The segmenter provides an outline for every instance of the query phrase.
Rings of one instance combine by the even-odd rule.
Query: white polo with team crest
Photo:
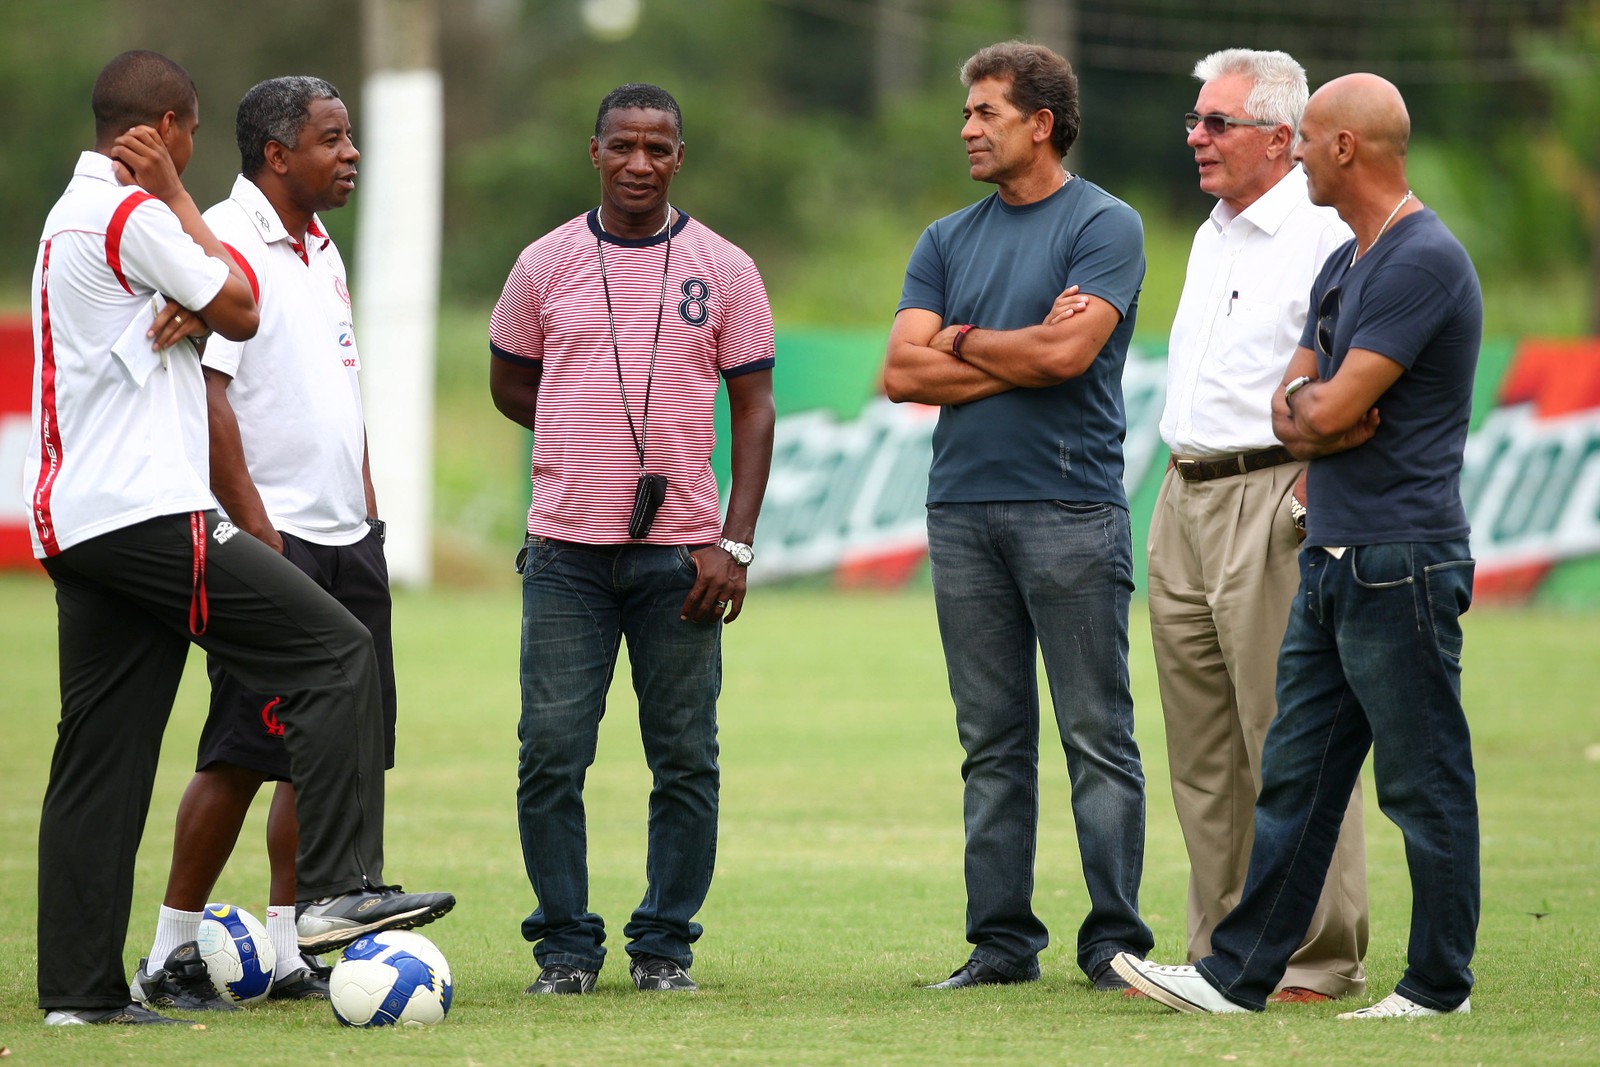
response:
[[[274,528],[315,543],[333,545],[353,544],[367,535],[365,487],[362,474],[365,437],[358,374],[360,367],[345,267],[337,248],[314,216],[303,248],[289,234],[268,199],[244,176],[237,177],[229,199],[210,208],[203,217],[219,238],[233,251],[256,289],[262,323],[255,337],[242,344],[212,337],[202,364],[233,377],[226,394],[237,419],[248,469]]]
[[[121,184],[109,156],[83,152],[64,194],[51,210],[41,235],[32,288],[35,355],[32,390],[32,427],[22,472],[35,557],[51,557],[79,542],[156,517],[211,508],[204,389],[193,346],[185,340],[156,355],[142,334],[169,297],[189,309],[203,308],[219,294],[228,277],[227,265],[203,252],[165,204],[136,186]]]

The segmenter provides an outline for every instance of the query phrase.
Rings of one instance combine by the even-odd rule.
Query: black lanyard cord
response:
[[[625,415],[638,457],[641,472],[645,471],[645,444],[654,368],[663,318],[671,249],[671,232],[669,227],[658,300],[657,316],[651,350],[643,412],[638,430],[635,429],[624,381],[614,316],[601,240],[596,236],[596,249],[602,280],[614,358]]]

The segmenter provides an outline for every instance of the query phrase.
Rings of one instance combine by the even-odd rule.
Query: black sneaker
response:
[[[695,991],[699,987],[683,967],[668,958],[650,955],[640,955],[632,958],[630,966],[630,976],[639,991]]]
[[[283,977],[274,979],[268,998],[275,1000],[327,1000],[329,996],[328,981],[332,968],[325,966],[316,957],[300,953],[299,966]]]
[[[303,953],[315,955],[344,948],[363,936],[383,930],[409,929],[428,924],[451,910],[457,902],[451,893],[406,894],[398,887],[376,887],[349,892],[338,896],[297,902],[297,930],[299,947]]]
[[[222,998],[212,983],[207,967],[200,954],[197,942],[189,941],[180,945],[169,955],[163,968],[150,972],[147,959],[142,959],[129,989],[133,1000],[149,1008],[165,1008],[183,1011],[236,1011],[238,1006]]]
[[[530,995],[579,995],[593,992],[599,971],[588,970],[561,964],[551,964],[543,968],[537,980],[524,991]]]
[[[124,1025],[161,1024],[184,1025],[186,1021],[163,1016],[138,1005],[131,1003],[123,1008],[100,1009],[56,1009],[48,1011],[43,1022],[48,1026],[91,1025]]]

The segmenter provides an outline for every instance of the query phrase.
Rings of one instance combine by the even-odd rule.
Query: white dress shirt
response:
[[[1184,456],[1208,457],[1269,448],[1278,444],[1271,425],[1271,398],[1302,335],[1312,281],[1329,254],[1353,235],[1333,209],[1311,205],[1303,172],[1298,165],[1244,211],[1236,215],[1220,200],[1195,235],[1169,344],[1166,403],[1160,425],[1161,436],[1171,450]]]

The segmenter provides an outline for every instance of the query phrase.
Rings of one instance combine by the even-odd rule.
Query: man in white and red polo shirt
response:
[[[688,972],[701,926],[693,920],[709,889],[714,861],[718,796],[716,705],[721,679],[720,625],[739,616],[773,441],[773,325],[764,284],[748,255],[669,203],[667,191],[684,155],[681,110],[671,95],[654,85],[630,84],[612,91],[600,105],[590,157],[601,178],[601,206],[558,227],[522,252],[491,318],[491,393],[500,412],[534,432],[528,538],[517,560],[523,580],[522,697],[518,802],[524,860],[539,906],[522,924],[542,971],[530,994],[591,992],[605,956],[603,919],[589,909],[583,788],[621,639],[628,642],[644,748],[654,781],[650,799],[646,893],[625,929],[632,982],[641,990],[693,990]],[[732,435],[732,479],[726,518],[721,518],[711,461],[715,401],[720,381],[727,383]]]
[[[385,766],[393,766],[395,709],[390,596],[382,530],[369,473],[350,295],[344,262],[317,215],[346,205],[354,188],[359,154],[353,142],[350,117],[336,87],[318,77],[290,76],[261,81],[243,96],[234,122],[242,167],[229,196],[203,217],[237,259],[257,289],[262,324],[247,342],[210,340],[202,357],[211,423],[211,486],[229,521],[276,550],[347,608],[373,636],[382,695]],[[207,664],[212,686],[209,717],[201,734],[195,772],[178,808],[171,865],[147,965],[135,979],[133,994],[149,1006],[213,1007],[220,1001],[210,983],[188,985],[159,967],[174,949],[197,936],[205,908],[261,785],[275,782],[266,833],[271,876],[264,921],[277,958],[270,995],[274,999],[326,999],[328,969],[299,949],[296,919],[296,805],[281,713],[289,694],[248,688],[214,657]]]
[[[193,337],[211,331],[236,342],[251,339],[261,321],[249,281],[201,217],[179,178],[192,153],[199,108],[195,87],[183,68],[154,52],[119,55],[102,70],[92,94],[97,139],[44,225],[33,283],[35,357],[31,447],[23,469],[35,553],[55,584],[58,613],[61,718],[39,825],[38,1002],[49,1025],[171,1023],[167,1018],[132,1003],[122,963],[138,845],[147,814],[164,730],[192,640],[253,688],[295,694],[294,708],[280,715],[299,796],[300,848],[297,873],[311,926],[323,929],[349,908],[364,903],[363,921],[376,926],[414,925],[411,898],[383,886],[383,743],[377,667],[370,634],[341,606],[280,555],[218,516],[209,488],[206,390]],[[208,980],[194,940],[153,964],[192,987]]]

